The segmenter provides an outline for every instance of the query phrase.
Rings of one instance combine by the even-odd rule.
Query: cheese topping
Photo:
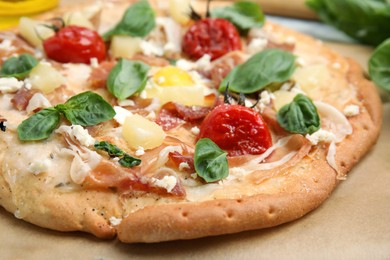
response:
[[[310,141],[312,145],[316,145],[321,142],[325,142],[328,143],[333,142],[336,138],[334,134],[328,131],[321,129],[319,129],[319,130],[310,135],[308,133],[305,137]]]
[[[343,112],[345,116],[350,117],[358,115],[360,113],[360,109],[359,106],[355,105],[349,105],[344,108]]]
[[[121,125],[123,125],[127,117],[134,115],[129,111],[128,110],[123,108],[119,106],[115,106],[113,107],[116,113],[115,117],[114,115],[114,120],[115,120]]]
[[[109,221],[112,226],[116,226],[120,224],[122,222],[122,218],[118,218],[114,216],[111,216],[109,219]]]
[[[55,131],[58,133],[66,133],[69,135],[72,140],[76,140],[82,145],[86,147],[93,146],[95,142],[95,139],[90,135],[89,135],[88,131],[81,126],[79,125],[71,125],[73,126],[62,125]]]
[[[14,51],[16,48],[12,45],[12,41],[8,39],[3,40],[0,44],[0,49],[10,52]]]
[[[47,108],[52,106],[50,102],[44,95],[40,93],[37,93],[33,95],[29,102],[27,107],[26,108],[26,112],[29,114],[39,108]]]
[[[45,160],[35,161],[30,164],[28,168],[28,171],[35,175],[38,175],[47,171],[51,163],[50,160],[46,159]]]
[[[152,183],[158,187],[160,187],[166,189],[169,194],[177,184],[177,178],[174,176],[164,176],[163,179],[160,179],[152,178]]]
[[[23,81],[19,81],[17,78],[13,77],[3,77],[5,78],[0,78],[0,92],[4,93],[2,94],[9,93],[14,93],[25,85]]]

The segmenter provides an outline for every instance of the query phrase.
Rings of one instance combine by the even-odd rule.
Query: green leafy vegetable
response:
[[[241,1],[242,2],[237,2],[230,6],[223,7],[219,8],[216,8],[211,11],[211,16],[214,17],[223,18],[233,23],[242,35],[246,35],[251,28],[258,27],[262,27],[264,23],[265,18],[263,13],[259,5],[253,2]]]
[[[107,152],[109,156],[113,158],[116,157],[120,158],[119,162],[122,166],[130,168],[136,166],[140,165],[141,161],[140,159],[136,158],[133,157],[126,153],[118,147],[105,141],[100,141],[102,142],[95,143],[94,147],[99,150],[102,150]]]
[[[317,109],[311,100],[306,96],[302,94],[298,94],[293,100],[292,102],[284,106],[278,111],[277,116],[277,120],[281,127],[292,133],[305,134],[311,134],[319,130],[320,126],[320,119],[318,114]]]
[[[233,69],[222,82],[219,88],[221,92],[225,90],[226,87],[229,83],[229,90],[240,93],[253,93],[262,89],[272,83],[283,82],[289,79],[295,70],[295,58],[291,53],[277,49],[267,49],[252,56],[249,60]]]
[[[19,125],[17,129],[18,135],[20,140],[25,141],[35,141],[40,140],[47,139],[54,130],[59,124],[60,120],[60,112],[53,108],[48,108],[42,110],[25,120]]]
[[[111,39],[112,36],[117,35],[126,35],[136,37],[145,37],[155,26],[155,14],[148,1],[146,0],[141,0],[136,3],[130,6],[125,12],[120,22],[113,28],[107,32],[103,35],[103,39],[107,41]]]
[[[147,80],[147,74],[150,66],[138,61],[132,61],[124,59],[121,59],[110,72],[107,81],[107,86],[109,91],[117,98],[122,100],[127,98],[135,93],[143,90],[146,84]]]
[[[71,98],[64,104],[60,104],[51,108],[44,109],[25,120],[18,126],[18,135],[20,140],[25,141],[31,141],[47,139],[54,130],[59,124],[62,113],[72,124],[86,126],[94,125],[111,119],[115,116],[115,112],[109,103],[108,103],[101,97],[93,92],[87,91]]]
[[[102,97],[97,94],[90,91],[87,91],[72,97],[66,103],[61,105],[57,105],[55,108],[62,112],[67,119],[74,125],[88,126],[95,125],[108,120],[115,116],[115,112],[111,105],[105,101]]]
[[[364,43],[376,46],[390,36],[390,4],[388,0],[310,0],[306,0],[306,4],[312,9],[317,12],[321,20],[343,31],[348,35]]]
[[[390,92],[390,38],[384,42],[376,48],[369,60],[368,66],[369,68],[369,72],[370,76],[375,83],[380,87]]]
[[[194,164],[197,174],[207,182],[214,182],[222,179],[228,176],[229,172],[228,168],[227,153],[220,149],[214,142],[207,138],[203,138],[198,141],[195,148]]]
[[[0,76],[13,77],[17,77],[15,78],[21,79],[27,76],[34,67],[38,64],[38,60],[36,58],[29,54],[23,54],[17,57],[12,57],[6,60],[3,65],[0,71]]]

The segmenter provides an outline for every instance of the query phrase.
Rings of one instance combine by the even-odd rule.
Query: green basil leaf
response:
[[[272,83],[284,82],[290,78],[295,69],[295,59],[294,55],[286,51],[275,49],[267,49],[252,56],[249,60],[233,69],[222,82],[219,89],[222,93],[228,84],[229,86],[229,90],[239,93],[249,94],[260,90]]]
[[[125,167],[129,168],[140,165],[141,164],[141,160],[137,158],[135,158],[129,155],[130,154],[125,154],[119,161],[118,160],[119,164]]]
[[[223,18],[229,21],[236,26],[236,27],[242,35],[246,35],[251,28],[258,27],[262,27],[264,23],[265,18],[263,13],[259,5],[253,2],[241,1],[242,2],[237,2],[230,6],[218,8],[211,10],[211,16],[214,17]]]
[[[386,0],[306,0],[306,5],[316,12],[322,21],[335,27],[361,42],[375,46],[378,45],[390,36],[390,2]]]
[[[156,24],[155,19],[155,14],[148,1],[142,0],[134,4],[129,7],[125,12],[120,22],[113,28],[107,32],[103,35],[103,39],[106,41],[110,40],[112,36],[117,35],[126,35],[136,37],[145,37],[154,28]]]
[[[198,141],[195,148],[194,164],[197,174],[207,182],[214,182],[222,179],[227,177],[229,173],[227,157],[227,153],[222,150],[211,140],[207,138],[203,138]]]
[[[111,119],[115,116],[115,112],[111,105],[107,102],[99,95],[90,91],[87,91],[74,96],[64,103],[66,104],[58,105],[55,107],[58,111],[62,112],[67,119],[74,125],[91,126]]]
[[[135,158],[126,153],[118,147],[105,141],[100,141],[102,142],[95,143],[94,148],[95,146],[95,149],[106,151],[110,157],[118,157],[121,159],[118,161],[122,166],[130,168],[141,164],[141,160],[137,158]]]
[[[23,54],[17,57],[12,57],[8,59],[4,62],[2,67],[0,71],[0,76],[13,77],[20,79],[21,79],[27,76],[34,67],[38,64],[38,60],[36,58],[29,54]]]
[[[47,139],[54,130],[60,123],[60,113],[56,109],[52,108],[48,108],[42,110],[25,120],[19,125],[17,129],[18,135],[20,140],[25,141],[33,141]]]
[[[281,127],[288,131],[294,133],[303,134],[311,134],[315,132],[320,129],[320,119],[318,114],[317,109],[311,100],[306,96],[302,94],[298,94],[293,100],[292,102],[284,106],[278,111],[277,116],[277,120]]]
[[[371,78],[375,83],[377,85],[385,90],[390,91],[390,38],[384,42],[376,48],[369,60],[368,66],[369,70],[369,74]]]
[[[150,66],[138,61],[132,61],[124,59],[121,59],[110,72],[107,81],[107,87],[110,92],[116,97],[121,100],[125,99],[137,92],[143,91],[147,81],[147,74]]]

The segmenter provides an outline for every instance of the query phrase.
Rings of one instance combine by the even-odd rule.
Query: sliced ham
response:
[[[24,87],[23,87],[19,89],[11,100],[11,102],[14,108],[20,111],[25,111],[27,106],[28,106],[30,100],[34,94],[38,92],[37,90],[32,89],[28,89]]]

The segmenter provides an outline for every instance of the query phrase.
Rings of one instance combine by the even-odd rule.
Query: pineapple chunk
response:
[[[330,82],[330,77],[329,72],[326,66],[318,64],[319,65],[313,65],[296,69],[295,73],[293,74],[292,79],[296,81],[300,86],[303,91],[309,93],[319,87],[323,84],[328,84],[329,80]]]
[[[171,17],[177,22],[182,25],[186,25],[190,22],[190,18],[189,15],[191,11],[190,6],[190,0],[169,0],[169,12]]]
[[[114,36],[111,43],[110,47],[110,51],[111,55],[115,58],[121,57],[125,58],[129,58],[133,57],[136,53],[141,52],[140,43],[141,45],[141,38],[132,37],[128,36]]]
[[[42,49],[42,40],[44,40],[54,35],[54,31],[53,30],[48,28],[43,25],[44,24],[43,22],[39,22],[30,18],[26,17],[21,17],[19,23],[19,31],[22,37],[28,42],[34,46]]]
[[[273,101],[273,105],[275,110],[277,111],[285,105],[291,103],[296,95],[298,94],[296,93],[284,90],[278,90],[273,93],[275,97],[275,98]]]
[[[80,12],[68,12],[63,15],[63,20],[64,20],[66,25],[74,25],[87,28],[93,30],[95,30],[94,26],[90,20],[84,15]]]
[[[48,63],[44,62],[40,62],[36,67],[34,67],[30,73],[29,79],[31,83],[32,87],[40,90],[44,93],[46,94],[51,92],[52,91],[56,88],[65,83],[65,80],[63,76],[53,67]]]
[[[165,134],[161,126],[139,115],[135,114],[134,115],[128,116],[125,120],[122,131],[122,135],[127,142],[130,147],[134,149],[138,149],[138,147],[142,147],[145,149],[152,149],[157,147],[161,145],[166,135]]]

